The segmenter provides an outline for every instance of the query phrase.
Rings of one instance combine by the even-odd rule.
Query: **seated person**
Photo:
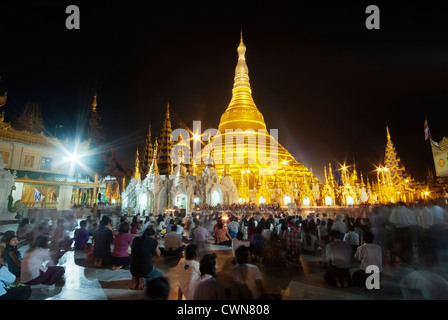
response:
[[[200,262],[199,270],[201,274],[200,277],[196,278],[190,285],[190,295],[193,300],[226,300],[229,298],[230,294],[223,285],[216,280],[217,268],[217,257],[215,253],[205,254],[201,259]]]
[[[146,290],[147,296],[147,300],[168,300],[170,289],[170,284],[168,278],[164,277],[165,276],[160,276],[148,282],[147,288]]]
[[[380,273],[383,272],[382,259],[382,251],[381,246],[373,243],[374,237],[373,233],[369,231],[364,231],[364,244],[358,247],[356,252],[354,258],[361,262],[360,266],[360,270],[355,271],[352,275],[352,278],[355,285],[365,286],[365,281],[370,275],[365,272],[367,267],[370,265],[374,265],[378,267]]]
[[[302,245],[302,252],[310,254],[315,254],[317,249],[317,237],[314,235],[308,230],[306,230],[304,235]]]
[[[4,258],[6,263],[8,267],[8,270],[18,278],[20,278],[21,268],[21,254],[17,247],[18,243],[18,238],[14,235],[10,235],[10,236],[6,238],[6,245],[4,253]]]
[[[89,240],[90,235],[88,230],[87,229],[87,221],[85,220],[81,220],[80,223],[80,228],[76,229],[74,233],[74,246],[75,250],[84,250]]]
[[[30,223],[28,218],[24,218],[20,220],[17,230],[16,234],[19,241],[22,240],[32,240],[33,237],[32,232],[33,227],[32,226]]]
[[[332,241],[326,245],[326,251],[325,255],[327,264],[328,264],[329,268],[324,274],[324,278],[330,285],[338,287],[348,287],[351,281],[350,268],[351,261],[352,255],[352,248],[350,245],[343,241],[339,230],[334,230],[334,228],[331,232]]]
[[[247,300],[253,300],[260,299],[264,292],[261,273],[259,269],[256,265],[249,263],[249,257],[250,255],[249,248],[244,246],[239,246],[235,253],[235,257],[237,264],[233,267],[232,272],[232,278],[241,295],[242,299]]]
[[[182,253],[185,246],[182,242],[182,235],[178,233],[177,232],[177,225],[173,224],[171,227],[171,232],[170,232],[166,234],[164,239],[165,245],[162,254],[166,256],[174,256]]]
[[[258,227],[257,226],[255,234],[252,235],[250,239],[251,244],[251,248],[252,258],[256,260],[261,259],[262,254],[264,245],[267,239],[263,237],[261,233],[263,229]]]
[[[231,237],[226,228],[224,228],[223,222],[219,220],[217,224],[217,227],[215,231],[216,243],[216,244],[221,245],[232,246]]]
[[[351,225],[348,227],[349,231],[344,235],[343,240],[352,246],[353,253],[356,253],[358,247],[360,243],[359,240],[359,235],[354,231],[354,227],[355,226]]]

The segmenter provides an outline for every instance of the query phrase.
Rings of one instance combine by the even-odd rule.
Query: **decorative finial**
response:
[[[237,51],[239,55],[239,60],[245,60],[245,57],[246,47],[243,41],[242,32],[241,30],[240,36],[240,40],[239,47],[238,45]]]

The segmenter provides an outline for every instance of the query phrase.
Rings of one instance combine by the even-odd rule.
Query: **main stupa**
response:
[[[303,164],[299,162],[282,146],[278,142],[278,130],[267,130],[263,115],[257,107],[252,97],[252,92],[249,79],[249,72],[245,57],[246,49],[241,32],[240,42],[237,49],[238,55],[231,100],[227,108],[221,117],[218,132],[201,151],[194,157],[197,164],[197,174],[208,168],[216,169],[219,176],[232,176],[238,187],[240,202],[267,203],[275,202],[286,205],[295,199],[306,199],[311,206],[318,201],[319,196],[317,191],[319,183],[316,177]]]

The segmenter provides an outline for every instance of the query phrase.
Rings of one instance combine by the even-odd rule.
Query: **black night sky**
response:
[[[324,164],[356,161],[357,170],[370,175],[385,154],[387,123],[399,157],[409,173],[417,180],[424,180],[428,169],[434,170],[429,142],[424,140],[423,125],[426,116],[434,140],[439,141],[448,133],[446,127],[448,96],[448,28],[442,7],[432,1],[418,2],[356,1],[315,2],[305,5],[295,1],[181,1],[164,1],[155,5],[152,1],[48,1],[18,1],[0,5],[0,94],[8,90],[7,119],[12,120],[19,115],[28,100],[40,103],[48,134],[55,134],[55,127],[61,125],[55,135],[62,138],[73,136],[75,130],[85,128],[93,91],[98,90],[98,106],[107,140],[133,168],[136,147],[142,148],[150,122],[153,137],[158,136],[168,100],[171,106],[172,128],[192,127],[194,120],[202,120],[202,129],[217,128],[222,114],[230,101],[240,33],[242,28],[254,101],[264,116],[268,129],[279,129],[279,142],[299,161],[305,164],[322,181]],[[69,30],[65,27],[66,7],[71,4],[79,5],[81,30]],[[365,26],[366,6],[376,4],[380,10],[380,30],[368,30]]]

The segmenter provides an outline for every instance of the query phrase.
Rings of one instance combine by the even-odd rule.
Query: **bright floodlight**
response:
[[[68,153],[66,157],[65,156],[65,160],[68,162],[71,162],[72,164],[77,163],[79,163],[80,157],[80,155],[76,153],[76,151],[72,153]]]
[[[69,155],[69,160],[73,163],[79,163],[80,158],[80,154],[79,156],[76,152],[74,153]]]

